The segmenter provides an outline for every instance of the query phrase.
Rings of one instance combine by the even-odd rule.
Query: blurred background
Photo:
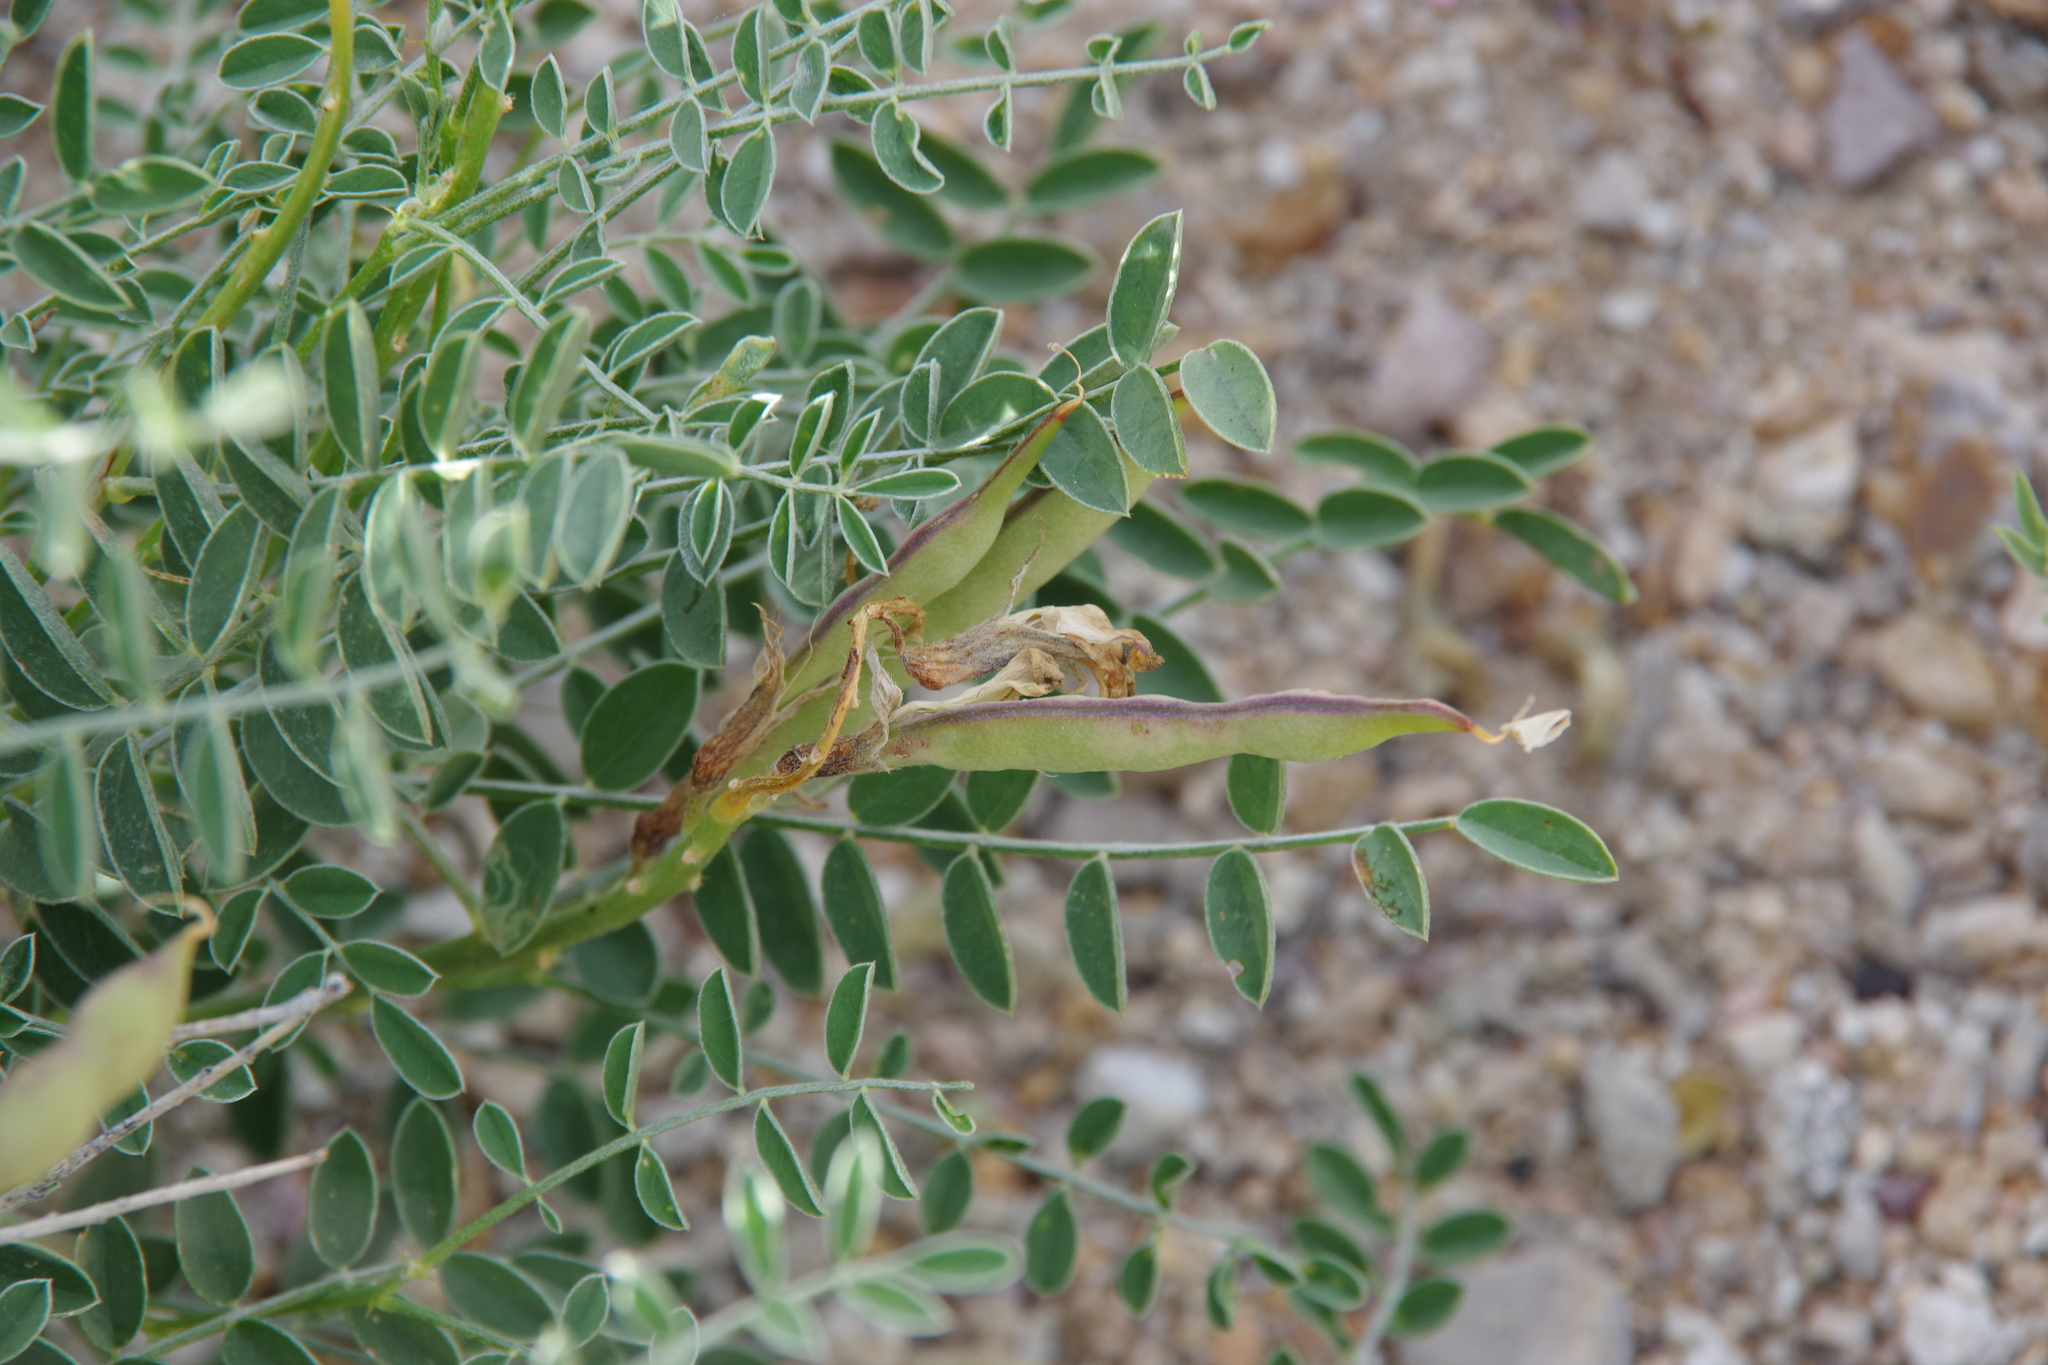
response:
[[[1996,545],[2012,471],[2037,472],[2048,207],[2048,5],[2038,0],[1618,0],[1607,4],[1288,0],[1272,5],[1097,3],[1033,38],[1036,61],[1070,61],[1079,35],[1161,18],[1168,42],[1263,14],[1277,25],[1252,53],[1215,68],[1222,107],[1203,116],[1167,77],[1139,86],[1097,141],[1148,146],[1170,167],[1144,194],[1062,224],[1108,256],[1152,213],[1187,208],[1180,345],[1234,335],[1264,357],[1281,395],[1282,446],[1264,460],[1197,440],[1194,472],[1258,474],[1310,498],[1338,483],[1283,456],[1305,433],[1361,425],[1429,447],[1483,444],[1541,420],[1591,428],[1596,451],[1543,494],[1615,545],[1643,588],[1634,607],[1608,608],[1504,537],[1463,526],[1389,556],[1304,554],[1285,565],[1289,592],[1265,607],[1204,606],[1177,618],[1234,695],[1280,685],[1446,698],[1497,722],[1528,697],[1577,712],[1566,741],[1532,758],[1431,736],[1292,775],[1289,829],[1437,815],[1490,792],[1555,801],[1599,827],[1624,865],[1615,888],[1538,883],[1442,839],[1421,844],[1436,890],[1435,939],[1422,946],[1375,922],[1338,849],[1266,860],[1282,918],[1276,987],[1263,1015],[1242,1007],[1202,940],[1199,864],[1120,864],[1134,990],[1121,1021],[1087,1001],[1058,939],[1063,867],[1020,868],[1005,895],[1033,1003],[1001,1029],[941,972],[915,997],[922,1066],[1011,1077],[992,1101],[1051,1139],[1077,1099],[1114,1091],[1133,1103],[1128,1169],[1170,1139],[1202,1159],[1189,1208],[1268,1220],[1306,1204],[1298,1147],[1314,1135],[1374,1141],[1341,1089],[1350,1068],[1373,1070],[1415,1119],[1471,1125],[1476,1154],[1463,1186],[1518,1219],[1514,1252],[1477,1269],[1454,1325],[1403,1350],[1410,1365],[1816,1365],[1864,1361],[1967,1365],[2048,1362],[2048,1180],[2040,1116],[2048,953],[2048,810],[2040,802],[2048,598]],[[1205,1250],[1186,1247],[1151,1318],[1131,1321],[1111,1283],[1131,1231],[1106,1222],[1089,1234],[1076,1293],[1055,1303],[975,1314],[984,1341],[922,1347],[915,1360],[1260,1361],[1281,1344],[1323,1358],[1249,1281],[1237,1329],[1218,1337],[1200,1310]],[[1218,768],[1127,782],[1122,804],[1039,798],[1028,831],[1183,839],[1233,830]],[[771,212],[885,314],[917,286],[879,239],[830,209],[822,153],[789,149],[821,194],[812,213],[794,176]],[[1087,327],[1099,296],[1012,316],[1010,341],[1027,351]],[[1110,582],[1138,608],[1177,591],[1108,549]],[[919,112],[972,146],[979,107]],[[1045,136],[1057,96],[1018,110],[1019,139]]]

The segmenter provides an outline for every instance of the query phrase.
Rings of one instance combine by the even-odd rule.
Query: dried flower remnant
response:
[[[1496,736],[1480,732],[1480,737],[1491,744],[1510,739],[1521,745],[1525,752],[1532,752],[1553,742],[1567,730],[1571,723],[1571,711],[1560,709],[1529,715],[1529,710],[1535,699],[1530,697],[1511,721],[1503,725]]]
[[[1104,698],[1131,697],[1135,692],[1135,674],[1160,667],[1163,661],[1139,631],[1116,628],[1099,606],[1081,605],[1042,607],[994,618],[947,640],[902,651],[903,662],[913,678],[930,690],[941,690],[998,669],[1005,669],[1026,650],[1036,651],[1065,670],[1092,676]],[[1026,691],[1021,696],[1045,695]]]

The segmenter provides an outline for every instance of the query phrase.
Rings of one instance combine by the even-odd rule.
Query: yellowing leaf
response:
[[[92,1136],[100,1114],[147,1079],[161,1066],[172,1028],[185,1010],[189,972],[198,943],[211,933],[215,919],[209,910],[152,954],[103,977],[80,1001],[62,1040],[17,1063],[0,1086],[0,1190],[35,1179]]]

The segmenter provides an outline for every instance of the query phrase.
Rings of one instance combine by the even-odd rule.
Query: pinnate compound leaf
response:
[[[115,871],[137,898],[147,902],[173,894],[182,883],[180,861],[164,824],[142,754],[132,735],[124,735],[106,750],[96,774],[94,792],[102,842]]]
[[[1393,439],[1361,431],[1345,429],[1315,434],[1304,438],[1296,444],[1294,452],[1297,459],[1307,464],[1344,467],[1355,471],[1367,485],[1412,493],[1420,463],[1409,449]]]
[[[406,1106],[391,1140],[390,1159],[393,1196],[401,1225],[421,1248],[435,1247],[453,1230],[458,1207],[457,1159],[453,1137],[437,1106],[417,1098]]]
[[[507,419],[515,442],[523,452],[536,457],[545,449],[547,431],[552,428],[569,393],[577,379],[592,325],[588,314],[572,307],[559,313],[533,342],[507,405]]]
[[[951,955],[971,988],[986,1002],[1007,1013],[1015,1005],[1015,970],[1009,942],[994,903],[993,887],[979,857],[969,855],[956,858],[946,871],[942,892],[944,932]]]
[[[1127,988],[1121,927],[1113,875],[1106,857],[1098,856],[1082,864],[1070,884],[1065,901],[1065,922],[1068,944],[1077,969],[1091,995],[1104,1006],[1122,1014],[1126,1003]]]
[[[1262,871],[1251,855],[1239,847],[1220,855],[1211,866],[1205,893],[1205,912],[1211,943],[1218,957],[1232,973],[1239,993],[1254,1004],[1263,1007],[1271,984],[1275,936],[1269,896]]]
[[[1062,1188],[1051,1194],[1033,1215],[1025,1234],[1025,1282],[1034,1293],[1049,1297],[1063,1292],[1071,1281],[1076,1263],[1079,1241],[1078,1226],[1067,1192]]]
[[[1487,853],[1518,868],[1557,879],[1590,883],[1611,882],[1620,875],[1611,854],[1595,831],[1566,812],[1538,803],[1508,798],[1494,798],[1469,805],[1456,818],[1457,832]]]
[[[1370,830],[1354,844],[1351,863],[1368,898],[1395,927],[1426,941],[1430,931],[1430,903],[1426,879],[1408,837],[1397,824],[1381,824]]]
[[[326,1265],[342,1270],[355,1264],[367,1251],[373,1237],[378,1206],[378,1181],[369,1151],[352,1129],[345,1129],[328,1143],[325,1159],[313,1171],[308,1195],[307,1229],[314,1251]]]
[[[1189,353],[1182,359],[1180,371],[1183,391],[1196,414],[1222,440],[1246,450],[1265,451],[1271,447],[1277,419],[1276,401],[1270,380],[1258,357],[1240,343],[1226,338]]]
[[[600,1273],[592,1273],[578,1280],[565,1296],[560,1313],[560,1322],[571,1348],[586,1345],[605,1325],[612,1309],[606,1276]]]
[[[1543,509],[1512,507],[1497,512],[1492,519],[1495,526],[1527,544],[1550,563],[1602,596],[1624,605],[1635,601],[1638,592],[1629,574],[1609,550],[1585,530],[1566,519]]]
[[[424,1025],[380,995],[371,1004],[372,1029],[380,1045],[405,1083],[423,1097],[436,1100],[448,1099],[461,1092],[464,1086],[463,1072],[444,1044]]]

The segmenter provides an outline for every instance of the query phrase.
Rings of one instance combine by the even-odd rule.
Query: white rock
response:
[[[1871,1177],[1866,1173],[1858,1173],[1850,1177],[1843,1191],[1832,1232],[1832,1244],[1844,1274],[1853,1279],[1874,1282],[1882,1276],[1884,1265],[1883,1246],[1884,1220],[1874,1196]]]
[[[1925,1289],[1906,1298],[1898,1337],[1909,1365],[2002,1365],[2013,1345],[1989,1303],[1980,1280],[1972,1275],[1949,1275],[1941,1287]]]
[[[1724,1329],[1707,1314],[1687,1305],[1674,1303],[1667,1307],[1664,1318],[1664,1334],[1667,1340],[1683,1352],[1678,1358],[1682,1365],[1749,1365],[1749,1357],[1730,1338]]]
[[[1610,1274],[1562,1246],[1544,1246],[1483,1263],[1463,1277],[1467,1289],[1458,1312],[1442,1330],[1402,1344],[1403,1365],[1626,1365],[1634,1358],[1628,1297]]]
[[[1640,1209],[1661,1202],[1679,1157],[1679,1106],[1645,1052],[1627,1052],[1596,1055],[1581,1074],[1586,1115],[1612,1195],[1625,1210]]]
[[[1653,189],[1639,162],[1625,151],[1609,150],[1597,157],[1575,187],[1573,202],[1575,219],[1582,226],[1592,231],[1620,236],[1631,235],[1639,231],[1644,211],[1652,201]]]
[[[1759,1079],[1769,1078],[1792,1062],[1804,1041],[1805,1027],[1799,1016],[1789,1011],[1773,1010],[1747,1016],[1728,1025],[1722,1030],[1722,1039],[1748,1076]]]
[[[1923,954],[1930,964],[1946,972],[1967,973],[2009,963],[2018,956],[2048,949],[2048,927],[2030,897],[2022,895],[2000,895],[1980,898],[1928,911],[1922,933]]]
[[[1116,1145],[1119,1150],[1147,1151],[1171,1144],[1185,1128],[1208,1109],[1209,1089],[1200,1071],[1188,1060],[1149,1048],[1116,1046],[1097,1049],[1086,1059],[1077,1081],[1077,1091],[1083,1100],[1113,1095],[1128,1106]]]
[[[1649,290],[1623,289],[1607,293],[1599,302],[1597,310],[1601,322],[1611,330],[1624,335],[1633,335],[1642,331],[1654,321],[1660,306],[1658,296]]]
[[[1493,341],[1482,324],[1458,308],[1438,290],[1425,287],[1414,296],[1380,352],[1368,384],[1365,404],[1373,420],[1398,434],[1412,435],[1453,418],[1484,382],[1492,363]]]
[[[1910,154],[1932,143],[1939,134],[1940,122],[1929,104],[1901,77],[1869,34],[1859,27],[1848,28],[1834,44],[1838,67],[1834,92],[1822,116],[1828,175],[1839,187],[1857,190],[1873,184]]]
[[[1778,1193],[1795,1203],[1829,1198],[1841,1187],[1861,1121],[1855,1086],[1811,1056],[1794,1062],[1775,1077],[1768,1088],[1762,1119],[1762,1135]]]
[[[1850,527],[1860,475],[1861,453],[1853,422],[1844,416],[1760,453],[1743,511],[1748,535],[1765,546],[1787,550],[1811,561],[1822,561]]]
[[[1858,884],[1872,901],[1896,918],[1905,919],[1918,908],[1924,894],[1924,878],[1917,858],[1903,843],[1882,811],[1868,807],[1860,812],[1851,827],[1851,841]]]
[[[1981,785],[1976,774],[1913,742],[1893,745],[1870,762],[1865,771],[1886,809],[1895,813],[1946,823],[1966,822],[1982,813]],[[1863,851],[1860,823],[1856,830],[1860,874]]]

